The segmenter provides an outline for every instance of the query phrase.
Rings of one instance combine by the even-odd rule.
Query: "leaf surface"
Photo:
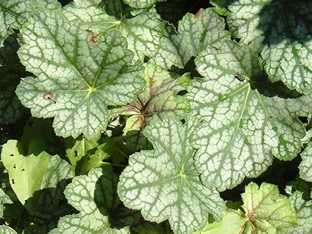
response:
[[[310,77],[312,76],[312,35],[312,1],[301,0],[296,2],[287,0],[283,1],[261,0],[240,0],[234,1],[228,6],[231,13],[229,17],[229,23],[230,29],[236,37],[241,38],[241,42],[248,44],[255,50],[261,52],[264,68],[272,81],[276,81],[280,80],[291,89],[295,89],[302,93],[312,93],[312,81]]]
[[[23,105],[31,109],[33,116],[46,118],[54,117],[53,126],[57,135],[65,137],[70,136],[76,137],[82,133],[88,138],[96,137],[101,130],[105,130],[108,122],[107,105],[122,105],[133,101],[137,93],[143,85],[143,81],[140,77],[141,69],[140,65],[129,66],[134,55],[128,50],[126,41],[119,33],[113,32],[103,35],[100,40],[95,43],[89,40],[90,35],[86,32],[81,30],[76,24],[71,23],[60,13],[56,11],[44,11],[35,15],[29,20],[29,24],[22,30],[23,44],[19,51],[20,59],[27,69],[35,74],[37,78],[28,77],[20,83],[16,92]]]
[[[140,210],[146,220],[158,223],[168,219],[172,230],[176,233],[191,233],[196,229],[201,227],[206,221],[209,213],[213,214],[215,218],[219,217],[221,211],[225,208],[222,200],[215,189],[208,189],[202,185],[198,174],[193,165],[193,158],[195,151],[190,144],[190,138],[194,133],[194,127],[199,123],[188,119],[184,125],[178,119],[166,119],[162,121],[154,121],[143,130],[144,134],[154,146],[155,150],[143,151],[133,154],[130,158],[129,165],[123,172],[120,177],[118,188],[119,197],[128,208]]]

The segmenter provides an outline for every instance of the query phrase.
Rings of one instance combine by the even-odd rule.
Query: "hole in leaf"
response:
[[[10,154],[11,157],[14,157],[14,154]]]
[[[301,122],[304,123],[308,123],[308,118],[304,116],[300,116],[298,117]]]
[[[76,150],[74,151],[75,157],[78,157],[78,151]]]
[[[25,171],[24,167],[21,171]]]
[[[178,92],[177,95],[181,96],[186,94],[187,92],[187,90],[182,90]]]
[[[15,182],[13,178],[12,180],[12,184],[15,184]]]
[[[13,168],[16,169],[16,164],[15,165],[14,163]]]

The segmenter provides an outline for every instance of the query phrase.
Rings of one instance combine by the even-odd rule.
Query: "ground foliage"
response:
[[[308,0],[124,0],[47,0],[0,0],[0,150],[1,154],[0,173],[0,233],[139,233],[208,233],[312,233],[312,123],[312,2]]]

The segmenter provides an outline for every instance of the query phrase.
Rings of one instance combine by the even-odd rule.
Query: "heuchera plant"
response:
[[[182,0],[0,0],[0,150],[1,154],[0,175],[0,233],[79,234],[114,233],[237,234],[266,233],[299,234],[312,234],[312,0],[201,0],[196,1]]]

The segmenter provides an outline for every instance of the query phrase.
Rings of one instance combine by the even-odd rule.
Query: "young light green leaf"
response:
[[[302,193],[297,191],[291,195],[289,199],[291,203],[292,208],[296,211],[297,217],[297,223],[295,226],[287,228],[285,232],[286,233],[297,234],[308,233],[312,233],[312,202],[311,200],[307,201],[303,200],[302,197]]]
[[[19,61],[19,59],[16,53],[18,48],[16,36],[12,36],[8,37],[4,44],[4,48],[0,48],[0,64],[3,66],[0,66],[0,75],[1,73],[0,82],[0,124],[4,124],[13,123],[21,117],[22,113],[22,106],[15,93],[16,87],[20,81],[20,78],[25,75],[25,70]]]
[[[5,167],[8,172],[10,180],[10,184],[21,203],[24,204],[26,200],[32,196],[34,192],[40,189],[45,171],[47,170],[50,158],[50,155],[45,152],[43,152],[37,156],[34,155],[24,156],[22,151],[21,146],[16,140],[9,140],[4,146],[1,155],[1,159]]]
[[[228,4],[233,0],[210,0],[210,2],[214,7],[215,5],[214,11],[221,15],[228,15],[229,13],[229,12],[227,8]]]
[[[134,8],[147,8],[152,6],[157,2],[163,2],[167,0],[124,0],[125,3]]]
[[[81,213],[79,213],[62,217],[58,223],[58,227],[50,232],[50,234],[63,233],[91,233],[89,234],[98,233],[129,233],[129,223],[123,227],[116,229],[111,225],[110,215],[117,217],[116,211],[119,205],[121,205],[115,193],[118,180],[118,177],[112,172],[111,168],[106,167],[102,169],[101,168],[93,169],[86,175],[74,177],[72,183],[67,186],[65,190],[65,195],[69,203]],[[115,224],[118,220],[114,220]]]
[[[272,161],[272,154],[282,160],[292,160],[301,150],[301,140],[305,134],[304,126],[297,118],[297,112],[291,105],[304,106],[304,101],[295,99],[291,101],[277,97],[273,98],[267,98],[259,94],[258,90],[253,90],[251,86],[253,77],[257,77],[260,73],[258,62],[248,47],[241,47],[231,40],[210,46],[197,57],[195,61],[199,71],[205,78],[195,80],[190,87],[187,96],[191,103],[194,113],[198,113],[205,121],[196,134],[193,142],[195,147],[199,149],[195,157],[195,165],[201,174],[202,181],[209,187],[218,187],[220,191],[236,186],[246,177],[256,177],[268,168]]]
[[[140,132],[152,118],[162,118],[170,116],[178,116],[183,117],[185,113],[190,112],[190,103],[182,96],[176,95],[181,91],[185,90],[189,83],[189,76],[187,75],[182,76],[175,79],[169,72],[154,64],[148,64],[145,69],[144,73],[145,87],[143,91],[139,94],[136,102],[128,105],[128,106],[112,110],[112,115],[129,115],[131,116],[127,121],[124,131],[125,134],[135,131],[136,134],[131,134],[130,148],[135,149],[139,149],[138,146],[144,146],[146,143],[146,139]],[[146,147],[142,148],[146,150]]]
[[[22,25],[26,22],[30,14],[34,11],[42,8],[57,9],[62,5],[55,0],[50,0],[46,1],[42,0],[0,0],[0,47],[2,47],[4,41],[9,35],[13,33],[13,29],[20,29]]]
[[[225,211],[222,214],[222,220],[218,222],[211,223],[207,223],[205,227],[202,230],[194,232],[193,234],[218,234],[222,233],[241,234],[245,234],[245,232],[241,232],[243,227],[246,222],[242,217],[244,217],[243,211],[230,209]]]
[[[45,233],[56,225],[59,217],[66,215],[74,210],[68,205],[64,196],[63,192],[67,184],[67,180],[73,177],[73,174],[70,167],[70,164],[56,155],[55,155],[50,158],[48,167],[44,174],[41,185],[40,190],[36,191],[31,198],[29,198],[25,204],[25,207],[30,215],[34,223],[40,224],[39,231],[41,228],[41,233]],[[38,232],[30,231],[30,233],[36,233]]]
[[[180,22],[179,20],[178,34],[173,36],[174,41],[178,48],[179,54],[181,55],[184,65],[193,56],[195,56],[201,51],[209,45],[213,44],[213,43],[227,39],[230,39],[230,34],[224,30],[225,26],[224,20],[215,13],[211,7],[206,9],[201,9],[194,15],[190,13],[186,14]]]
[[[227,233],[236,234],[266,233],[285,233],[280,230],[284,230],[287,227],[293,226],[297,220],[295,211],[291,207],[290,201],[282,195],[280,195],[277,187],[270,184],[264,183],[259,187],[254,183],[250,183],[246,188],[244,193],[241,195],[244,203],[242,207],[245,213],[239,210],[228,210],[223,213],[223,217],[221,221],[206,225],[204,229],[196,233],[209,234]]]
[[[263,60],[264,68],[272,81],[280,80],[290,88],[303,93],[312,93],[312,81],[310,78],[312,75],[312,39],[311,35],[312,31],[312,2],[308,1],[300,1],[296,2],[290,1],[283,1],[261,0],[257,1],[251,0],[233,1],[229,6],[231,13],[229,17],[229,25],[235,36],[241,38],[241,42],[251,45],[254,50],[261,51],[261,55]]]
[[[301,154],[302,160],[302,161],[299,165],[299,170],[300,178],[301,178],[309,182],[312,182],[312,143],[310,142]]]
[[[65,137],[70,136],[76,137],[82,133],[88,138],[96,137],[107,126],[108,116],[107,105],[121,105],[126,104],[134,100],[137,92],[142,88],[143,81],[140,77],[142,70],[140,65],[128,66],[132,62],[133,54],[127,48],[127,44],[124,38],[117,32],[111,32],[104,35],[96,42],[90,40],[90,35],[85,31],[81,31],[77,25],[68,21],[62,14],[56,11],[45,11],[37,14],[32,17],[26,27],[21,30],[23,44],[19,51],[20,59],[27,69],[35,74],[37,78],[28,77],[20,83],[16,92],[23,105],[31,109],[33,116],[46,118],[54,117],[53,126],[57,135]]]
[[[176,233],[189,233],[203,226],[208,217],[208,213],[213,214],[215,218],[219,218],[221,212],[225,207],[224,203],[215,189],[208,189],[202,185],[198,174],[193,165],[193,159],[195,151],[190,144],[190,139],[194,133],[194,129],[197,124],[197,121],[189,119],[183,124],[177,119],[170,118],[162,121],[152,121],[151,124],[144,129],[143,133],[152,143],[155,149],[149,151],[145,150],[130,156],[129,165],[123,172],[120,177],[120,181],[118,185],[118,192],[120,198],[126,206],[132,209],[141,210],[142,215],[146,220],[158,223],[168,219],[172,230]]]

